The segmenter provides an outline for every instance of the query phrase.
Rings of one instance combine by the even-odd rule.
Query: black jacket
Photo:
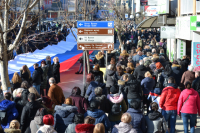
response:
[[[190,62],[189,59],[183,59],[181,62],[181,66],[184,68],[182,69],[184,74],[185,71],[187,71],[188,66]]]
[[[181,75],[183,74],[181,68],[181,66],[179,65],[174,65],[173,63],[172,68],[172,75],[175,79],[177,85],[179,85],[181,81],[181,77],[183,77]]]
[[[32,81],[34,85],[40,85],[41,84],[43,71],[39,66],[38,68],[36,68],[32,75]]]
[[[116,72],[109,69],[108,69],[106,73],[104,78],[106,82],[106,87],[110,87],[116,84],[115,75]]]
[[[94,78],[99,77],[100,77],[100,82],[103,83],[103,72],[101,71],[92,70],[91,72],[94,76]]]
[[[200,97],[200,77],[197,77],[192,83],[192,88],[198,92],[198,93]]]
[[[22,133],[24,133],[29,126],[32,119],[33,120],[34,118],[36,113],[39,108],[42,108],[42,106],[36,101],[32,102],[28,102],[24,107],[22,111],[21,120],[21,124],[20,122],[21,128]]]
[[[136,67],[135,71],[134,69],[134,74],[133,74],[135,77],[136,78],[141,81],[143,81],[141,80],[145,78],[145,76],[144,76],[147,71],[149,71],[151,70],[143,65],[138,65],[140,66]]]
[[[131,75],[130,74],[129,79],[125,84],[124,90],[127,95],[127,99],[141,99],[142,95],[142,90],[141,92],[142,88],[141,90],[140,80],[139,82],[136,78],[135,79],[133,75]]]
[[[46,63],[48,67],[47,80],[49,80],[49,78],[53,77],[53,69],[51,63],[52,62],[47,60]]]
[[[58,83],[60,82],[60,66],[59,62],[56,64],[53,63],[52,65],[53,69],[53,74],[57,84]]]
[[[98,102],[99,100],[100,106],[100,110],[102,110],[107,113],[109,113],[111,108],[109,104],[108,105],[109,101],[105,95],[96,95],[93,99],[97,100]]]
[[[93,64],[99,64],[100,67],[105,67],[105,61],[104,57],[100,58],[96,58],[96,56],[94,60],[93,59]]]
[[[110,65],[111,58],[114,58],[116,61],[116,58],[115,53],[108,53],[107,56],[107,65]],[[105,58],[105,60],[106,60],[106,59]]]
[[[21,87],[21,83],[17,82],[16,83],[12,83],[12,87],[14,90]]]
[[[22,71],[20,71],[20,76],[22,80],[22,81],[26,81],[29,82],[29,73],[28,72],[22,73]]]

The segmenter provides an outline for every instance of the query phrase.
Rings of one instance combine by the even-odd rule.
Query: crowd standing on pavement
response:
[[[188,133],[188,127],[190,124],[190,133],[194,133],[197,122],[197,114],[200,114],[200,76],[198,71],[194,72],[194,68],[190,64],[190,56],[185,56],[181,59],[170,61],[165,53],[167,44],[166,40],[160,38],[159,29],[155,29],[135,30],[132,24],[125,24],[121,38],[123,43],[119,46],[120,56],[116,57],[115,51],[108,51],[107,61],[108,66],[105,65],[106,57],[103,52],[99,51],[94,60],[94,68],[87,76],[87,81],[82,88],[76,87],[72,88],[70,97],[65,97],[62,89],[58,84],[60,81],[60,75],[59,70],[60,66],[58,57],[55,57],[51,63],[51,56],[47,56],[46,59],[39,64],[34,64],[34,71],[31,76],[30,71],[26,65],[23,66],[19,73],[14,73],[12,80],[12,93],[8,92],[0,95],[0,113],[1,123],[0,132],[11,133],[103,133],[175,133],[176,119],[177,115],[182,117],[184,129],[184,133]],[[106,73],[101,72],[101,68],[106,68]]]

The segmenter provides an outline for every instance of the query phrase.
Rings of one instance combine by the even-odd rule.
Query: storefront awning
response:
[[[158,17],[156,16],[157,17],[152,17],[144,20],[139,24],[138,24],[137,28],[160,28],[160,26],[165,26],[163,24],[159,23],[158,25],[157,20]]]

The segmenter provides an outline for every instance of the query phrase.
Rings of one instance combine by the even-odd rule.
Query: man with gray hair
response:
[[[181,79],[181,84],[184,85],[185,85],[185,84],[188,80],[191,84],[195,79],[195,73],[193,71],[194,67],[191,65],[189,66],[188,67],[188,71],[184,72]]]
[[[55,79],[52,77],[49,79],[50,88],[49,89],[48,95],[55,104],[56,105],[62,105],[64,103],[65,99],[63,92],[64,91],[60,88],[62,87],[59,87],[56,83]]]
[[[200,72],[198,71],[196,71],[195,74],[195,79],[192,83],[192,88],[198,92],[200,97]]]
[[[134,77],[138,79],[138,80],[142,81],[142,79],[146,78],[144,76],[147,71],[150,71],[149,67],[145,67],[144,65],[144,61],[142,60],[140,60],[139,63],[140,65],[137,67],[136,68],[133,75],[136,76]]]

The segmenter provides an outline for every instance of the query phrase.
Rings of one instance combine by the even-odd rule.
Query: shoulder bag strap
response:
[[[191,95],[189,95],[183,104],[183,106],[181,107],[183,107],[185,103],[186,103],[190,96]]]

